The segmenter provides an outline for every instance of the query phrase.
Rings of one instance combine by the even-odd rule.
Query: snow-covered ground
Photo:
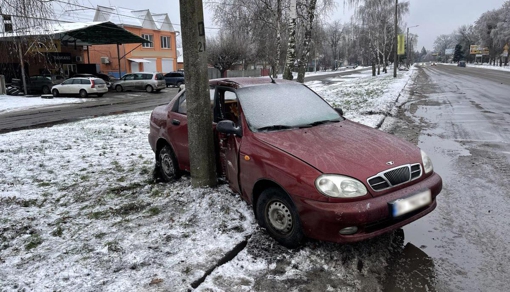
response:
[[[371,291],[380,290],[393,248],[393,233],[355,245],[341,245],[310,241],[302,249],[290,250],[282,248],[257,227],[251,208],[223,185],[216,189],[191,189],[189,177],[172,184],[159,183],[153,176],[154,156],[147,142],[149,111],[122,115],[95,118],[46,128],[0,134],[0,291],[187,291],[207,273],[212,272],[196,290],[203,291],[272,291],[310,289],[321,291]],[[347,117],[372,126],[379,124],[385,112],[389,111],[412,74],[413,70],[399,74],[395,80],[390,74],[374,77],[364,74],[343,78],[337,82],[309,82],[309,86],[325,97],[328,102],[345,110]],[[212,270],[225,254],[244,244],[248,244],[232,261]]]
[[[51,106],[64,104],[69,103],[78,103],[85,102],[91,99],[71,98],[63,97],[48,99],[44,99],[39,96],[33,97],[18,96],[4,95],[0,95],[0,113],[8,112],[13,110],[26,109]]]

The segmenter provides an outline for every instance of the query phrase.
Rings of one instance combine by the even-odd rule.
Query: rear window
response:
[[[159,73],[157,74],[156,75],[156,79],[159,80],[164,80],[164,75],[160,73]]]
[[[94,82],[97,84],[106,84],[104,80],[102,79],[94,79]]]

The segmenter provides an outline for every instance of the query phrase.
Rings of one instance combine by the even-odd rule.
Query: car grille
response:
[[[406,165],[391,169],[380,173],[368,179],[368,183],[374,191],[380,191],[414,180],[418,178],[422,175],[421,164],[414,164],[412,165]]]

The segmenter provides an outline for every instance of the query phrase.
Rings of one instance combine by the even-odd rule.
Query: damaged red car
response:
[[[431,212],[436,206],[436,197],[442,189],[442,179],[434,171],[430,158],[416,146],[391,135],[345,119],[340,109],[334,109],[320,96],[303,84],[281,80],[274,81],[269,78],[233,78],[210,80],[211,99],[213,112],[212,130],[215,134],[218,173],[226,178],[231,189],[252,206],[258,222],[272,237],[283,245],[291,248],[299,245],[305,237],[341,243],[356,242],[377,236],[410,223]],[[181,172],[190,170],[188,141],[186,93],[184,89],[169,104],[155,108],[151,115],[149,141],[155,154],[156,164],[164,180],[169,181],[178,178]]]

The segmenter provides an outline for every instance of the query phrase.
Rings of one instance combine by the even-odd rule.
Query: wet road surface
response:
[[[134,92],[110,92],[101,98],[93,97],[89,97],[86,102],[80,103],[65,104],[47,107],[40,107],[33,109],[0,113],[0,133],[4,133],[17,130],[37,127],[48,126],[59,123],[63,123],[91,117],[140,111],[154,109],[156,106],[168,103],[174,97],[177,92],[177,88],[168,88],[158,93]],[[31,97],[35,99],[40,97]]]
[[[428,153],[434,164],[435,171],[442,176],[444,185],[438,200],[438,206],[434,212],[404,228],[406,241],[420,248],[433,263],[428,272],[433,281],[435,291],[510,291],[510,245],[510,187],[510,72],[439,65],[435,67],[421,67],[413,91],[413,96],[405,106],[408,115],[421,129],[418,139],[418,146]],[[410,279],[414,276],[403,269],[395,278]]]

